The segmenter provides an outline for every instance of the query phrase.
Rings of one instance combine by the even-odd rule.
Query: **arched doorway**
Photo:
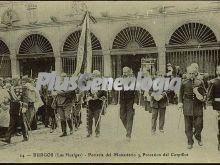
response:
[[[0,41],[0,77],[11,77],[11,68],[10,53],[8,46],[1,40]]]
[[[185,72],[187,66],[194,62],[198,63],[199,67],[201,73],[207,73],[211,76],[209,77],[211,78],[215,76],[215,71],[216,65],[220,63],[219,59],[220,49],[220,43],[217,42],[217,39],[213,31],[207,26],[203,24],[191,22],[183,25],[176,29],[174,33],[172,35],[169,41],[169,43],[166,47],[166,63],[170,63],[174,66],[176,65],[180,66],[181,72]]]
[[[142,65],[142,61],[149,59],[156,59],[153,61],[155,61],[152,68],[154,68],[154,72],[153,75],[155,73],[158,67],[158,54],[155,42],[151,34],[146,30],[140,27],[135,26],[131,26],[124,29],[119,32],[116,36],[113,42],[111,53],[112,65],[112,72],[113,78],[121,77],[122,73],[122,68],[125,66],[132,68],[134,74],[137,76],[137,74],[141,69]],[[113,101],[111,102],[117,103],[118,99],[118,92],[114,91],[112,92],[113,96]],[[136,97],[136,103],[141,103],[139,104],[143,105],[143,98],[140,94],[141,97]]]
[[[81,33],[81,30],[79,30],[74,32],[68,36],[64,43],[63,50],[62,54],[61,52],[62,60],[62,71],[68,74],[68,75],[72,75],[75,72],[77,59],[77,51],[80,37]],[[92,33],[91,34],[92,52],[93,56],[92,57],[92,70],[99,70],[102,74],[103,76],[104,72],[104,67],[102,49],[101,45],[97,37]]]
[[[50,72],[55,69],[55,60],[54,58],[52,45],[50,43],[43,35],[37,34],[31,34],[23,40],[19,48],[19,54],[17,55],[18,61],[19,59],[20,69],[21,75],[27,75],[33,78],[37,77],[39,72]]]
[[[146,58],[153,58],[157,59],[158,56],[158,55],[155,42],[151,34],[146,30],[140,27],[135,26],[131,26],[124,29],[119,32],[114,39],[111,54],[112,59],[113,77],[117,77],[121,76],[122,72],[122,67],[127,66],[133,69],[134,74],[138,75],[137,74],[141,67],[141,59]],[[157,60],[156,61],[155,66],[155,70],[157,70]]]

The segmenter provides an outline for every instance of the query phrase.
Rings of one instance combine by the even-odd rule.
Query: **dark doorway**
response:
[[[37,78],[39,72],[51,72],[51,70],[55,71],[55,59],[53,58],[39,58],[35,59],[31,58],[32,59],[24,59],[20,60],[20,67],[21,75],[28,75],[28,76],[33,78]]]
[[[136,77],[139,71],[140,71],[141,65],[141,60],[144,56],[145,57],[147,56],[143,54],[139,55],[123,55],[121,58],[121,66],[122,68],[126,66],[132,68],[133,72],[135,75]]]

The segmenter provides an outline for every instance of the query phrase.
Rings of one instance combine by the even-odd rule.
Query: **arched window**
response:
[[[174,33],[172,35],[166,48],[166,62],[169,63],[174,66],[179,66],[182,73],[186,73],[186,68],[192,63],[197,63],[199,66],[199,72],[204,73],[208,73],[212,79],[215,75],[215,69],[217,65],[219,65],[220,60],[219,56],[220,50],[220,45],[217,41],[217,39],[212,29],[205,25],[200,23],[195,22],[191,22],[189,23],[183,24],[183,25],[176,29]]]
[[[133,48],[143,48],[152,47],[156,47],[155,41],[154,40],[151,34],[146,30],[140,27],[132,26],[130,27],[128,27],[120,31],[115,38],[113,42],[113,47],[111,48],[116,49]]]
[[[43,36],[39,34],[34,34],[30,35],[23,40],[20,46],[19,50],[19,54],[31,54],[48,53],[52,53],[53,51],[52,47],[49,41]]]
[[[69,35],[64,44],[63,49],[64,53],[66,51],[77,51],[80,37],[81,33],[81,30],[74,32],[73,33]],[[101,47],[101,45],[99,41],[96,36],[92,33],[91,34],[91,40],[92,46],[92,50],[99,50],[103,49]]]
[[[63,50],[62,62],[62,66],[63,72],[68,73],[66,74],[71,75],[75,72],[77,59],[76,54],[78,48],[81,32],[81,30],[79,30],[74,32],[68,36],[64,43]],[[96,36],[92,33],[90,33],[91,35],[91,41],[93,53],[92,62],[92,70],[99,70],[103,75],[104,70],[103,61],[103,56],[100,50],[102,50],[102,48],[100,42]],[[93,52],[98,51],[100,52],[98,54]]]
[[[217,40],[215,35],[213,31],[207,26],[203,24],[197,23],[188,23],[179,27],[172,35],[169,41],[169,45],[192,45],[202,43],[216,42]]]
[[[0,41],[0,77],[11,77],[11,63],[10,59],[9,55],[10,57],[10,52],[8,47],[1,39]]]

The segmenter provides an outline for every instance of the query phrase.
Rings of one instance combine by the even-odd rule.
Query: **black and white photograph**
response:
[[[220,13],[220,1],[169,1],[0,1],[0,163],[220,163]]]

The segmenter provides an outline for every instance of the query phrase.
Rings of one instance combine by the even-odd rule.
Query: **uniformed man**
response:
[[[126,130],[126,138],[129,142],[131,138],[133,124],[133,120],[135,112],[134,108],[133,108],[135,96],[135,91],[128,90],[128,91],[121,90],[120,93],[120,118]],[[123,73],[122,77],[125,78],[130,77],[132,72],[130,68],[128,67],[124,67],[123,69]]]
[[[8,130],[6,136],[5,140],[2,140],[2,141],[7,143],[11,143],[11,138],[16,129],[18,125],[22,125],[21,126],[23,137],[23,141],[28,141],[28,130],[26,116],[25,114],[27,109],[27,105],[24,102],[24,93],[23,88],[19,83],[19,77],[15,77],[13,80],[13,86],[11,87],[10,94],[10,112],[9,110],[10,116],[10,121]]]
[[[101,90],[95,91],[89,90],[91,91],[88,91],[86,100],[87,100],[88,105],[87,112],[87,128],[88,132],[87,137],[91,137],[93,132],[92,130],[93,124],[93,118],[95,121],[95,129],[96,137],[99,137],[100,135],[100,130],[101,114],[103,110],[103,102],[106,98],[106,92]],[[100,77],[101,75],[100,71],[96,70],[94,70],[92,74],[93,75],[93,79]]]
[[[72,113],[72,107],[74,103],[75,95],[75,91],[56,91],[57,95],[55,98],[55,109],[57,109],[57,111],[60,117],[62,133],[60,136],[61,137],[67,136],[67,125],[68,124],[70,132],[70,134],[73,134],[73,130]],[[67,76],[66,73],[61,73],[61,78],[63,79]],[[65,123],[67,122],[67,124]]]
[[[210,83],[210,85],[208,89],[208,92],[207,99],[209,103],[210,101],[213,108],[217,113],[216,113],[218,124],[218,130],[217,134],[218,144],[218,151],[220,151],[220,66],[217,66],[216,72],[217,76],[216,78],[211,80]]]
[[[26,75],[22,77],[23,90],[24,94],[23,98],[24,104],[25,102],[28,106],[27,112],[26,112],[28,123],[29,129],[36,130],[37,128],[37,123],[36,112],[39,110],[37,109],[43,105],[43,104],[42,100],[41,100],[39,92],[31,83],[31,79]]]
[[[181,85],[180,89],[179,98],[179,103],[178,105],[179,109],[183,108],[184,119],[185,123],[185,133],[187,137],[188,141],[188,145],[187,147],[188,149],[192,149],[194,141],[193,138],[193,134],[195,138],[198,142],[199,146],[203,145],[202,141],[201,134],[203,127],[203,104],[201,103],[205,102],[206,98],[206,94],[204,86],[204,83],[199,79],[196,76],[197,71],[192,67],[191,66],[187,68],[188,79],[184,80]],[[193,128],[195,129],[193,133],[193,129]]]
[[[156,131],[157,119],[159,115],[159,131],[162,133],[164,133],[164,129],[165,117],[166,107],[168,104],[168,94],[167,96],[168,91],[164,91],[159,95],[153,95],[153,92],[151,95],[151,99],[152,115],[152,125],[151,132],[152,130],[152,135],[155,135]],[[162,72],[158,72],[157,75],[157,77],[161,77],[162,79],[163,75]]]

